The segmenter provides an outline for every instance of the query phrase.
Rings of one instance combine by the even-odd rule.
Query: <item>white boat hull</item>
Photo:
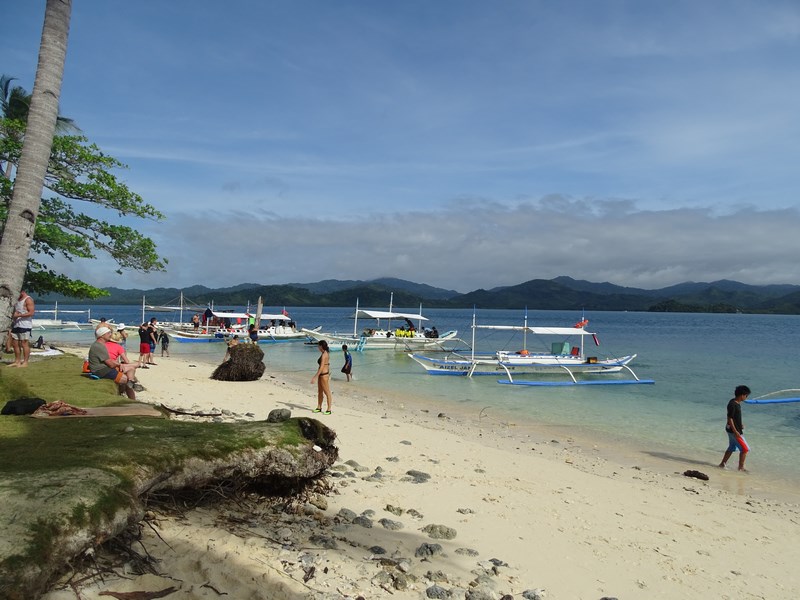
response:
[[[617,373],[623,370],[636,356],[635,354],[618,358],[599,359],[592,362],[584,357],[541,354],[524,356],[499,353],[495,355],[471,358],[459,355],[443,358],[433,358],[418,354],[410,354],[411,358],[425,369],[429,375],[453,375],[458,376],[524,374],[542,374],[565,373],[598,374]]]
[[[455,341],[459,341],[456,330],[449,331],[437,338],[427,337],[421,334],[416,334],[412,336],[398,336],[390,332],[376,329],[373,333],[356,337],[352,335],[332,333],[326,333],[316,330],[301,329],[305,335],[316,341],[325,340],[331,348],[345,344],[352,350],[377,349],[407,352],[414,352],[422,350],[435,351],[440,351],[444,349],[443,344]]]
[[[199,331],[164,328],[166,332],[177,342],[227,342],[237,334],[242,341],[249,340],[249,331],[242,329],[226,329],[222,328],[214,330]],[[308,339],[307,334],[302,331],[297,331],[287,327],[279,326],[258,330],[258,343],[275,343],[304,341]]]

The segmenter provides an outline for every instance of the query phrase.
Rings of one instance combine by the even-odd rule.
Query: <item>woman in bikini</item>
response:
[[[323,396],[327,397],[327,410],[323,413],[330,416],[331,410],[332,399],[330,387],[330,358],[328,345],[325,340],[319,340],[318,345],[321,354],[318,360],[318,368],[311,380],[312,385],[316,379],[318,390],[318,406],[313,412],[317,413],[322,412]]]

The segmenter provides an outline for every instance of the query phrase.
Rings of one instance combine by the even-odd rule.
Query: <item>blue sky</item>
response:
[[[75,0],[60,109],[95,143],[130,167],[118,175],[168,218],[138,224],[170,261],[167,273],[116,275],[105,260],[55,266],[96,285],[126,287],[263,284],[392,276],[463,291],[562,275],[647,288],[727,278],[755,284],[800,283],[800,110],[800,3],[703,0],[699,2],[406,0],[139,1]],[[32,89],[45,2],[38,0],[7,5],[0,28],[0,70]]]

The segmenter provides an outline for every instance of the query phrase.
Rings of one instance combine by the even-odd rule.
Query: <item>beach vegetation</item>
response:
[[[221,477],[232,490],[246,487],[248,478],[263,469],[270,474],[253,483],[265,488],[300,489],[305,478],[301,473],[310,472],[314,478],[326,467],[328,458],[311,451],[311,465],[301,457],[314,443],[330,449],[336,435],[311,419],[290,419],[281,423],[249,422],[202,422],[143,416],[103,417],[56,417],[4,416],[0,417],[0,486],[4,491],[5,504],[0,508],[15,524],[8,537],[17,540],[12,551],[0,557],[0,597],[4,592],[2,576],[48,565],[70,545],[64,541],[79,531],[93,531],[92,537],[108,535],[124,513],[140,514],[151,484],[177,475],[188,487],[209,485],[208,477]],[[26,370],[0,368],[0,398],[3,402],[21,397],[38,397],[47,402],[58,400],[83,408],[126,405],[131,401],[118,395],[113,382],[81,377],[82,358],[66,355],[32,362]],[[25,586],[22,574],[12,586]]]
[[[75,298],[96,298],[108,295],[106,291],[60,273],[49,267],[47,263],[58,256],[72,262],[77,259],[95,259],[102,253],[116,261],[118,274],[124,269],[145,272],[165,270],[166,260],[159,257],[154,242],[132,225],[126,224],[132,218],[162,220],[164,215],[118,179],[114,172],[127,167],[123,163],[107,155],[82,135],[56,135],[53,140],[49,163],[44,181],[44,191],[34,229],[24,286],[28,291],[39,294],[56,293]],[[25,125],[22,121],[3,119],[0,123],[0,158],[10,175],[0,174],[0,225],[7,220],[15,171],[8,165],[16,165],[20,159]],[[113,216],[114,222],[105,216]]]

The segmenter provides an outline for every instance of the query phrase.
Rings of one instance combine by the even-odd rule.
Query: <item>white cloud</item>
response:
[[[749,207],[723,213],[704,209],[639,210],[631,201],[575,199],[552,196],[510,207],[472,202],[437,212],[398,212],[370,219],[356,217],[343,221],[307,218],[255,217],[247,213],[217,213],[212,219],[192,214],[172,215],[156,239],[161,251],[171,258],[167,275],[134,276],[127,287],[164,285],[185,286],[200,283],[214,287],[250,281],[269,284],[337,279],[368,279],[391,276],[462,291],[514,284],[536,278],[548,279],[561,275],[653,289],[685,281],[707,281],[725,278],[756,284],[800,282],[798,226],[800,215],[797,210],[757,210]],[[108,284],[107,278],[101,277],[94,282]]]

